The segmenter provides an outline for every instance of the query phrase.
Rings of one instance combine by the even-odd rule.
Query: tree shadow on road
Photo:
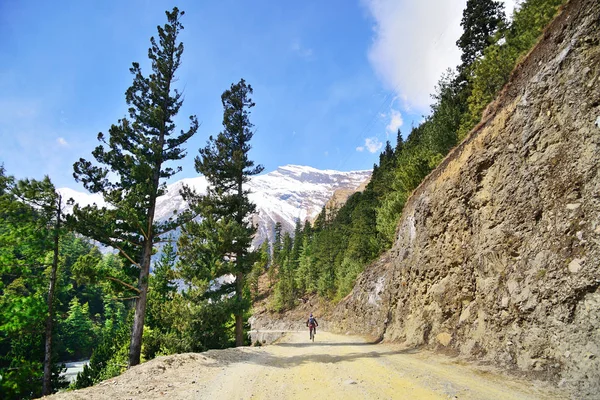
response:
[[[307,342],[303,343],[276,343],[272,346],[287,347],[295,347],[300,348],[320,346],[331,346],[335,347],[342,346],[346,347],[361,346],[374,346],[378,345],[374,342],[358,342],[354,343],[344,342]]]
[[[382,351],[363,351],[340,355],[322,354],[317,354],[313,353],[288,356],[280,356],[269,353],[265,353],[254,359],[248,360],[248,362],[260,365],[281,368],[289,368],[309,363],[333,364],[343,362],[349,362],[361,359],[375,359],[394,355],[409,354],[414,354],[419,352],[415,349],[402,349],[404,350]],[[349,346],[353,346],[358,344],[345,344]],[[341,342],[338,346],[346,345]],[[369,344],[357,343],[364,346]],[[332,345],[333,344],[323,344],[323,346]],[[372,344],[370,346],[376,346]]]
[[[416,354],[420,352],[418,348],[411,348],[395,350],[382,351],[381,347],[375,343],[361,342],[330,342],[314,343],[311,342],[307,343],[280,343],[272,345],[274,347],[282,347],[300,349],[306,348],[319,349],[319,352],[309,352],[301,354],[297,354],[297,350],[291,356],[274,354],[268,350],[263,352],[245,352],[236,357],[228,359],[219,359],[214,366],[219,367],[239,362],[247,363],[278,368],[289,368],[309,363],[332,364],[343,362],[349,362],[360,359],[374,359],[396,355],[405,355]],[[361,350],[345,354],[328,354],[327,347],[357,347]]]

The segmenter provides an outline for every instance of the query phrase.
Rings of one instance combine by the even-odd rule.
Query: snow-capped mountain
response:
[[[275,222],[281,222],[283,231],[293,232],[296,220],[304,221],[315,218],[337,189],[354,190],[370,178],[371,170],[344,172],[332,170],[319,170],[308,166],[286,165],[272,172],[252,177],[245,188],[250,190],[250,200],[257,205],[257,214],[254,221],[258,223],[258,231],[254,241],[255,245],[262,243],[266,238],[273,239]],[[168,185],[166,194],[157,199],[156,220],[163,220],[172,216],[174,210],[183,210],[188,206],[179,193],[184,184],[195,189],[198,193],[205,194],[208,184],[204,176],[193,178],[187,178]],[[95,203],[100,206],[104,204],[100,196],[83,193],[66,188],[59,189],[65,198],[72,198],[81,205]]]
[[[283,230],[293,232],[297,220],[303,221],[316,217],[335,191],[342,188],[354,190],[371,177],[371,171],[359,171],[343,172],[332,170],[321,170],[304,166],[287,165],[272,172],[254,177],[249,183],[251,193],[250,198],[257,206],[258,214],[257,218],[258,230],[255,243],[260,243],[266,238],[273,239],[275,222],[281,222]]]

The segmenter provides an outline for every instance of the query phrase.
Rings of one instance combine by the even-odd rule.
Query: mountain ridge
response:
[[[256,246],[266,239],[273,240],[274,227],[277,222],[281,222],[283,231],[293,232],[297,220],[302,222],[314,219],[336,191],[354,192],[370,179],[372,170],[351,171],[321,170],[313,167],[289,164],[279,167],[273,171],[251,177],[245,189],[250,189],[250,200],[257,205],[257,214],[253,220],[259,227],[253,243]],[[176,211],[184,210],[189,206],[179,193],[184,184],[202,194],[206,193],[208,182],[204,176],[185,178],[167,185],[167,193],[157,199],[156,212],[156,221],[167,220]],[[106,205],[100,195],[81,192],[68,188],[57,189],[65,198],[72,198],[82,206],[95,203],[100,207]]]

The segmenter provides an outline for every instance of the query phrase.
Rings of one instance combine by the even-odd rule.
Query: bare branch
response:
[[[141,231],[142,234],[146,240],[148,240],[148,236],[146,232],[143,228],[139,222],[139,221],[136,220],[136,223],[138,227]]]
[[[111,276],[107,276],[107,280],[108,279],[121,284],[132,290],[136,291],[138,293],[142,292],[137,288],[117,278]]]
[[[121,248],[115,244],[113,242],[112,246],[113,246],[119,250],[121,254],[123,254],[132,264],[138,266],[141,270],[141,265],[137,262],[136,262]]]
[[[140,297],[138,296],[133,296],[129,297],[121,298],[113,297],[112,300],[123,301],[128,300],[137,299]]]

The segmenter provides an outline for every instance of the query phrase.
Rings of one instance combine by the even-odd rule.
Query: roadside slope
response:
[[[498,99],[489,107],[482,122],[415,191],[405,206],[393,248],[365,270],[351,293],[328,317],[337,331],[350,332],[364,329],[372,336],[413,346],[425,346],[498,365],[504,368],[577,388],[583,396],[597,396],[600,386],[600,175],[600,5],[598,0],[572,0],[547,29],[542,39],[517,68]]]

